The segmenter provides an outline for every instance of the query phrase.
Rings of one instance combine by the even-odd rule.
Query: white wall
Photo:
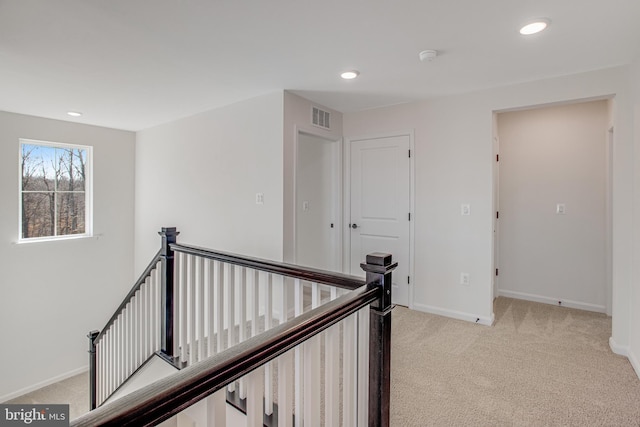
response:
[[[617,345],[628,346],[630,313],[629,306],[631,274],[632,186],[632,124],[627,67],[623,67],[527,83],[443,98],[344,115],[344,136],[349,137],[411,129],[415,129],[415,164],[416,172],[415,207],[415,255],[414,308],[471,320],[490,321],[492,316],[493,238],[493,162],[495,158],[493,147],[493,112],[573,100],[577,100],[615,95],[614,203],[613,340]],[[470,287],[459,285],[459,274],[463,271],[470,273]],[[471,216],[460,217],[460,203],[470,203]]]
[[[606,159],[608,116],[608,101],[597,101],[516,111],[498,114],[498,127],[500,152],[499,225],[499,295],[555,304],[601,312],[606,312]],[[557,203],[565,204],[565,214],[556,214]]]
[[[633,91],[633,107],[634,127],[633,131],[634,145],[634,167],[635,178],[634,221],[635,226],[634,235],[634,274],[629,297],[630,325],[630,335],[628,356],[638,375],[640,378],[640,190],[640,76],[640,58],[638,58],[632,67],[631,80]]]
[[[177,241],[194,245],[276,260],[282,260],[283,206],[283,92],[278,92],[251,99],[138,132],[136,143],[136,232],[135,249],[136,271],[140,273],[159,248],[160,240],[157,232],[164,226],[176,226],[181,233]],[[256,193],[264,193],[264,205],[256,205]]]
[[[0,255],[2,271],[0,305],[0,402],[85,369],[88,364],[88,332],[103,326],[133,283],[134,133],[9,113],[0,112],[0,194],[4,195],[0,208]],[[24,138],[93,146],[94,184],[94,232],[98,237],[59,241],[17,244],[18,228],[19,138]]]
[[[292,263],[295,258],[295,165],[297,155],[296,148],[297,135],[300,131],[327,139],[336,141],[342,139],[343,125],[342,114],[289,92],[284,92],[284,133],[283,137],[284,187],[283,245],[284,261]],[[331,113],[331,129],[329,130],[312,125],[312,109],[313,105]]]

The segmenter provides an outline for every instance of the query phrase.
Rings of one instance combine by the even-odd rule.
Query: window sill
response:
[[[63,236],[42,238],[38,238],[23,240],[14,241],[13,244],[18,245],[29,245],[39,243],[58,242],[76,240],[99,240],[104,234],[94,234],[92,235],[77,235]]]

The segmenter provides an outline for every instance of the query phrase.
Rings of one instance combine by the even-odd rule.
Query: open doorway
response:
[[[341,201],[342,197],[342,184],[341,141],[331,140],[309,133],[298,131],[296,148],[295,203],[295,263],[310,267],[334,271],[342,271]]]
[[[499,164],[495,172],[497,213],[495,262],[497,295],[577,308],[610,314],[611,296],[611,222],[610,218],[611,168],[610,100],[599,100],[498,113],[496,119],[496,142]]]

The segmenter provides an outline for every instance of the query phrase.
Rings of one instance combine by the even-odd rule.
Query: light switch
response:
[[[307,201],[303,201],[302,206],[303,211],[308,211],[309,209],[309,202]]]
[[[560,215],[564,215],[566,213],[565,204],[561,203],[558,203],[556,207],[556,214]]]
[[[470,204],[461,204],[461,215],[466,216],[470,215]]]

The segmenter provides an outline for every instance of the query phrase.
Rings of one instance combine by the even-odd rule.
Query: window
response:
[[[45,240],[55,238],[86,236],[91,236],[91,181],[92,151],[91,147],[20,139],[20,213],[19,240]]]

